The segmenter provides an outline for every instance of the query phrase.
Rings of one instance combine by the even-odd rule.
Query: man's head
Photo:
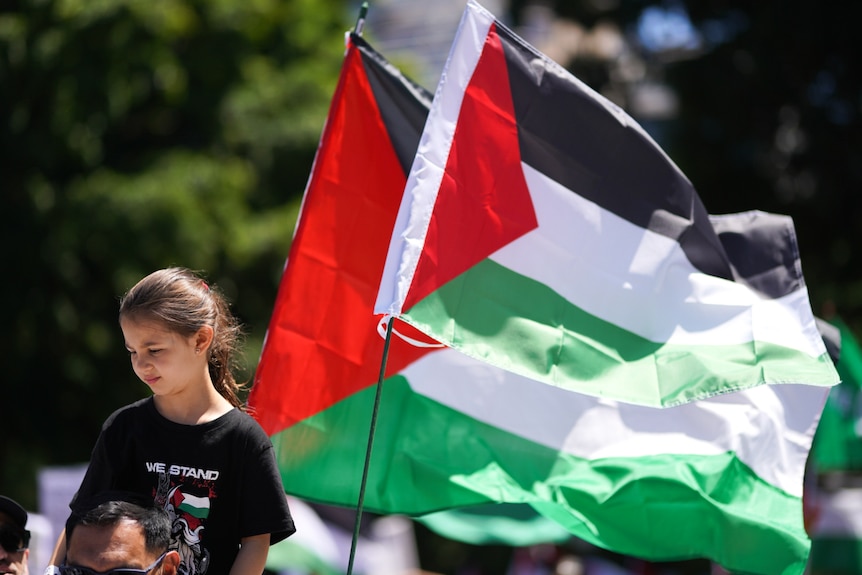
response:
[[[0,496],[0,574],[29,575],[28,566],[30,533],[26,529],[28,514],[16,501],[4,496]]]
[[[82,513],[74,513],[66,525],[66,562],[60,569],[62,575],[92,575],[96,573],[114,573],[118,575],[148,574],[176,575],[180,555],[175,551],[168,551],[171,525],[166,511],[150,506],[142,506],[125,500],[111,500],[97,505]]]

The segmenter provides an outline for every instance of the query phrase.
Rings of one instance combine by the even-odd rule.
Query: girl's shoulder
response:
[[[239,408],[235,408],[228,412],[219,419],[224,425],[229,426],[241,433],[249,434],[257,436],[260,435],[266,438],[266,436],[261,426],[253,416]]]
[[[103,429],[117,425],[128,424],[151,416],[155,411],[152,397],[148,397],[126,405],[114,411],[105,421],[103,425]]]
[[[99,441],[112,449],[121,449],[136,437],[145,437],[149,435],[149,431],[152,427],[152,414],[155,410],[150,397],[124,406],[114,411],[103,423],[99,437]]]
[[[240,409],[235,408],[211,423],[210,433],[213,438],[220,437],[224,439],[230,437],[232,441],[249,449],[271,447],[271,441],[257,421],[251,415]]]

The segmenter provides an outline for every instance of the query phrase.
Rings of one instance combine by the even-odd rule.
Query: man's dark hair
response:
[[[142,527],[145,538],[145,546],[148,552],[159,554],[166,551],[170,542],[171,530],[171,522],[168,512],[151,504],[144,505],[123,499],[111,499],[96,504],[82,511],[76,511],[71,514],[66,525],[66,543],[68,548],[73,532],[77,526],[113,526],[124,520],[129,520],[133,521]]]

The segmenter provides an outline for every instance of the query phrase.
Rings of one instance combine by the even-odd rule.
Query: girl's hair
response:
[[[185,268],[174,267],[156,271],[145,277],[129,290],[120,300],[119,319],[156,320],[168,329],[188,338],[205,326],[212,327],[214,334],[208,357],[209,372],[215,389],[235,407],[244,408],[238,394],[244,387],[236,381],[232,372],[234,354],[237,350],[241,333],[240,325],[230,311],[228,302],[215,286],[209,286],[197,273]]]

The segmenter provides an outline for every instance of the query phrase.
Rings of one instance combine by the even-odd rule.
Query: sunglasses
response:
[[[26,549],[29,542],[29,531],[19,529],[11,524],[0,524],[0,546],[8,553],[17,553],[22,552]]]
[[[96,571],[86,567],[63,565],[58,567],[60,575],[145,575],[157,567],[158,567],[169,551],[166,550],[163,554],[150,565],[142,569],[130,568],[117,568],[101,572]]]

